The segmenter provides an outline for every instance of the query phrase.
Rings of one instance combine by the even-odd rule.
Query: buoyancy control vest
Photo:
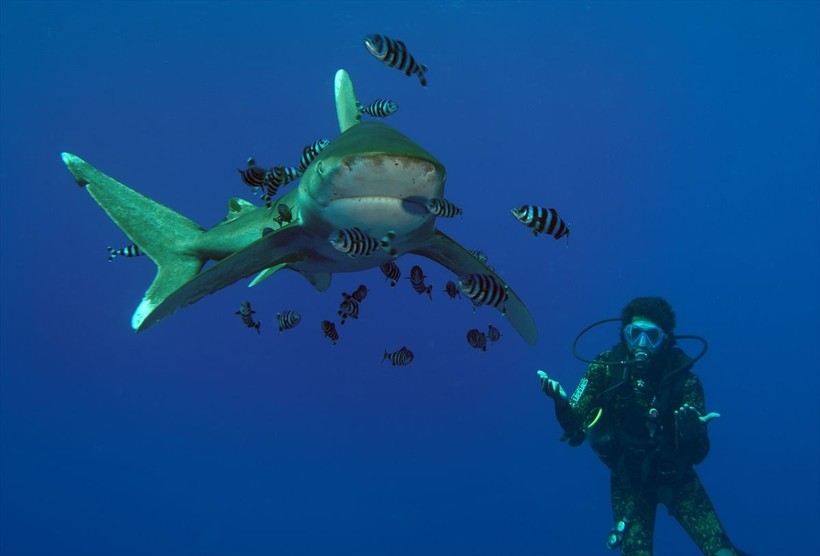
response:
[[[676,449],[674,412],[681,406],[685,382],[691,377],[691,358],[678,348],[672,347],[648,367],[609,365],[611,383],[599,396],[594,406],[601,409],[596,422],[586,428],[586,436],[596,454],[619,478],[633,484],[665,484],[679,480],[691,466],[684,456]],[[613,361],[627,361],[629,353],[623,344],[617,344],[610,352]]]

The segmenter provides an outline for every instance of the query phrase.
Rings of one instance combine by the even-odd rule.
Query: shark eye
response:
[[[324,171],[323,165],[323,161],[319,161],[317,164],[317,171],[319,175],[323,175]]]

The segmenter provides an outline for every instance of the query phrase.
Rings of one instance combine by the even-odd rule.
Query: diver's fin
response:
[[[359,123],[361,117],[360,110],[360,106],[356,98],[352,82],[348,74],[345,70],[341,69],[336,72],[334,88],[337,117],[341,134]]]
[[[103,173],[75,155],[62,152],[62,159],[80,186],[84,187],[114,222],[158,267],[157,273],[132,319],[132,325],[136,330],[142,321],[141,310],[158,305],[169,295],[198,274],[206,260],[195,254],[192,247],[203,230],[191,220],[131,189]]]
[[[145,330],[176,311],[201,299],[207,295],[223,288],[240,279],[269,268],[300,261],[304,259],[297,247],[304,235],[301,227],[286,227],[266,235],[248,246],[233,253],[197,275],[165,298],[158,305],[148,306],[143,302],[135,315],[133,325],[137,331]],[[142,319],[136,321],[138,313]]]
[[[423,245],[409,252],[431,259],[444,266],[459,276],[472,273],[490,274],[502,284],[506,285],[505,281],[489,267],[483,263],[456,242],[437,229],[432,237]],[[525,341],[534,346],[537,340],[537,329],[533,317],[516,293],[508,287],[509,298],[506,304],[506,312],[505,316]]]

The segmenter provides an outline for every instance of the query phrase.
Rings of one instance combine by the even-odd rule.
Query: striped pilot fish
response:
[[[390,286],[394,288],[401,276],[401,272],[399,268],[394,261],[389,261],[381,265],[380,264],[380,269],[387,279],[391,281]]]
[[[301,314],[295,311],[287,309],[277,314],[277,319],[279,323],[279,332],[292,329],[301,322]]]
[[[506,312],[506,303],[509,298],[508,287],[504,284],[500,283],[493,275],[485,274],[468,274],[460,277],[458,284],[459,288],[463,294],[473,302],[474,306],[483,305],[487,305],[492,306],[500,310],[504,315]]]
[[[144,252],[135,244],[131,244],[127,246],[122,248],[116,249],[110,246],[106,247],[109,253],[108,258],[108,262],[111,262],[114,258],[119,257],[128,257],[126,258],[136,257],[144,255]]]
[[[469,253],[475,257],[480,262],[484,264],[486,264],[488,260],[488,256],[483,251],[479,250],[469,250]]]
[[[333,231],[329,236],[328,240],[335,249],[352,257],[361,256],[367,256],[374,252],[377,248],[383,248],[393,255],[396,251],[390,246],[395,236],[394,232],[389,232],[380,240],[366,233],[357,227]]]
[[[338,312],[340,319],[340,324],[343,326],[348,318],[358,319],[359,313],[359,303],[353,297],[348,297],[341,302]]]
[[[359,107],[361,114],[366,114],[375,118],[384,118],[397,112],[399,107],[394,101],[387,99],[377,99],[366,106],[359,104]]]
[[[488,264],[488,256],[483,251],[479,250],[469,250],[470,254],[471,254],[480,262],[495,272],[495,268],[492,265]]]
[[[299,177],[301,173],[298,168],[281,166],[274,166],[267,171],[265,175],[265,181],[262,187],[262,192],[261,199],[265,201],[267,208],[272,205],[271,201],[277,194],[279,188],[291,182]]]
[[[449,297],[453,299],[462,297],[457,285],[452,281],[448,281],[445,286],[445,290],[444,291]]]
[[[462,209],[446,199],[432,198],[427,200],[425,205],[429,213],[433,214],[437,216],[450,218],[462,214]]]
[[[305,146],[303,149],[298,170],[300,175],[306,170],[309,165],[318,155],[322,151],[330,144],[330,141],[326,139],[320,139],[312,144]]]
[[[408,76],[414,74],[418,75],[421,85],[427,87],[427,81],[424,75],[428,68],[423,64],[418,64],[414,58],[409,52],[405,44],[399,40],[395,40],[380,34],[372,34],[365,37],[364,42],[365,46],[370,53],[385,64],[404,73]]]
[[[393,366],[405,366],[410,364],[414,358],[413,352],[403,345],[400,349],[392,353],[390,353],[385,349],[382,361],[389,360]]]
[[[556,240],[565,236],[569,237],[570,230],[566,223],[560,218],[556,210],[553,207],[548,209],[532,205],[524,205],[512,209],[513,215],[520,221],[532,229],[534,235],[537,237],[539,233],[545,233],[553,236]]]
[[[330,339],[335,346],[339,338],[338,333],[334,323],[328,320],[323,320],[321,323],[321,328],[324,336]]]
[[[416,265],[411,268],[409,279],[411,280],[411,285],[418,294],[427,293],[432,301],[432,285],[425,285],[425,276],[420,266]]]
[[[263,187],[263,193],[261,197],[266,203],[266,206],[271,207],[271,201],[276,195],[280,187],[284,186],[298,178],[301,174],[300,170],[293,167],[275,166],[268,170],[265,176],[265,183]]]
[[[238,169],[243,182],[250,187],[264,189],[267,183],[267,169],[257,165],[253,157],[249,157],[246,162],[247,166],[245,169]]]
[[[491,324],[489,326],[488,324],[487,338],[493,343],[497,342],[501,338],[501,334],[499,330]]]
[[[281,186],[286,185],[298,178],[301,174],[298,168],[281,166],[273,166],[267,173],[266,178],[269,183],[273,184],[277,188]]]
[[[485,334],[477,329],[470,329],[466,335],[467,341],[473,348],[477,349],[481,349],[482,351],[486,351],[487,343],[487,338]]]
[[[241,305],[240,309],[234,313],[240,315],[242,322],[249,328],[255,328],[259,334],[261,334],[260,327],[262,322],[256,321],[255,322],[252,316],[256,312],[252,309],[249,301],[244,301]]]
[[[342,297],[345,299],[352,299],[358,302],[362,302],[366,297],[369,290],[364,284],[360,284],[357,289],[350,294],[342,291]]]

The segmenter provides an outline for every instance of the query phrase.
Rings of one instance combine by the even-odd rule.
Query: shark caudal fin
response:
[[[87,190],[94,199],[115,223],[158,267],[157,273],[132,318],[132,328],[139,330],[144,320],[172,293],[198,275],[205,262],[193,249],[196,240],[203,230],[191,220],[129,188],[93,167],[75,155],[62,152],[62,159],[79,185]]]

